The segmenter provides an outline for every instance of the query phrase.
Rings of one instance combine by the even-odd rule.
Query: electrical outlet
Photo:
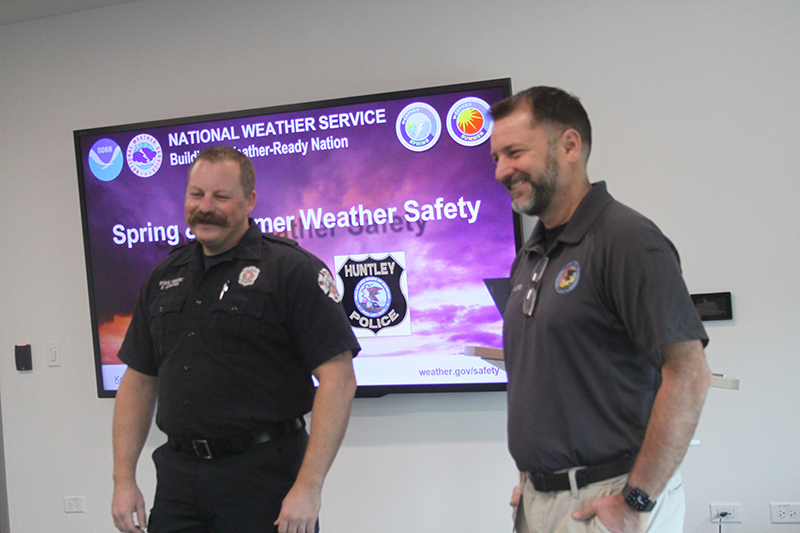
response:
[[[772,523],[800,523],[800,503],[770,503],[770,514]]]
[[[85,513],[84,502],[84,496],[64,496],[63,500],[64,502],[64,513]]]
[[[742,523],[741,505],[739,504],[710,504],[711,522],[714,523]]]

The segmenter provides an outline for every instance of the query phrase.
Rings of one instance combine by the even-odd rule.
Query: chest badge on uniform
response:
[[[411,335],[411,328],[407,296],[407,272],[404,252],[377,253],[375,254],[346,256],[335,256],[335,262],[343,296],[342,302],[348,317],[357,337],[394,336]]]
[[[238,282],[243,286],[249,286],[254,284],[258,277],[260,273],[260,269],[254,266],[249,266],[244,268],[241,272],[239,276]]]
[[[565,294],[570,292],[576,288],[580,279],[580,265],[578,261],[571,261],[558,274],[555,281],[555,291],[559,294]]]
[[[318,277],[318,282],[319,286],[324,293],[337,303],[341,302],[341,296],[338,291],[334,280],[331,273],[326,269],[324,268],[320,270]]]

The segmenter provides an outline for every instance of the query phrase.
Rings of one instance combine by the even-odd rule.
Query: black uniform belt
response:
[[[241,453],[256,445],[260,444],[294,433],[305,426],[305,420],[301,417],[285,421],[270,423],[246,434],[223,438],[207,439],[203,438],[185,439],[180,439],[169,437],[168,444],[173,450],[193,456],[205,459],[212,459]]]
[[[606,463],[580,469],[575,472],[576,483],[578,488],[614,477],[629,473],[635,462],[637,456],[627,455],[619,459]],[[561,473],[541,474],[528,472],[528,475],[536,491],[547,492],[571,490],[568,472]]]

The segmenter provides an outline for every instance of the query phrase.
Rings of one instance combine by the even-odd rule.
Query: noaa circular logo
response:
[[[575,289],[579,283],[580,277],[580,265],[578,261],[571,261],[558,274],[555,281],[555,291],[559,294],[565,294]]]
[[[407,149],[417,152],[421,152],[429,149],[435,145],[441,133],[441,120],[435,109],[429,105],[421,102],[415,102],[405,107],[398,116],[396,123],[396,134],[398,139]]]
[[[354,295],[355,306],[362,315],[372,318],[380,317],[387,312],[391,304],[392,298],[391,291],[387,283],[378,277],[369,276],[361,279],[355,286]]]
[[[114,141],[106,137],[95,142],[90,149],[88,158],[89,168],[96,178],[102,181],[112,181],[120,174],[123,164],[123,159],[120,146]]]
[[[153,136],[146,134],[140,134],[133,138],[130,142],[127,149],[127,163],[132,172],[138,176],[144,178],[148,178],[157,172],[162,164],[163,156],[162,150],[160,144]]]
[[[466,97],[456,102],[448,111],[446,125],[451,138],[463,146],[476,146],[485,142],[491,134],[494,123],[490,117],[490,106],[482,99],[475,97]]]

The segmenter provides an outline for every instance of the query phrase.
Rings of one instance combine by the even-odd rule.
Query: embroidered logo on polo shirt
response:
[[[238,282],[243,286],[249,286],[254,284],[258,277],[260,273],[260,269],[254,266],[249,266],[244,268],[241,272],[239,276]]]
[[[326,269],[324,268],[320,270],[318,277],[318,283],[321,290],[336,303],[341,302],[341,296],[336,287],[336,285],[331,273]]]
[[[571,292],[578,285],[580,278],[580,265],[578,261],[571,261],[558,274],[555,281],[555,291],[559,294],[565,294]]]

